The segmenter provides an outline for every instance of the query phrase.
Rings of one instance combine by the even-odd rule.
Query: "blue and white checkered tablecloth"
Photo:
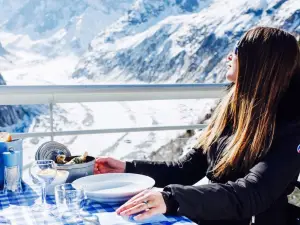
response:
[[[71,225],[80,224],[84,225],[91,224],[100,224],[99,222],[95,223],[91,223],[80,219],[62,220],[61,218],[32,211],[32,207],[35,203],[39,196],[38,196],[40,192],[38,187],[30,186],[25,183],[25,189],[24,193],[20,194],[10,194],[6,195],[0,194],[0,225],[8,224],[15,225],[41,225],[39,224],[48,225]],[[114,212],[119,206],[119,204],[106,204],[88,200],[83,208],[85,212],[92,215],[110,212]],[[167,220],[153,223],[152,224],[177,225],[190,225],[195,224],[184,217],[167,217]],[[49,196],[51,197],[47,197],[47,202],[51,204],[55,204],[54,196]],[[149,222],[148,225],[151,225]]]

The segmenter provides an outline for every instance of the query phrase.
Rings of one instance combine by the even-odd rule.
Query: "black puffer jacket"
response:
[[[212,146],[212,150],[209,155],[204,155],[200,149],[194,149],[182,158],[176,162],[163,162],[135,161],[126,163],[126,172],[144,174],[154,178],[158,187],[163,187],[168,196],[165,200],[170,213],[177,213],[186,216],[202,225],[210,224],[211,225],[249,225],[253,217],[256,225],[290,225],[288,221],[289,217],[287,195],[293,191],[298,176],[300,171],[300,151],[297,151],[300,144],[300,85],[299,78],[295,78],[287,93],[281,101],[277,115],[277,122],[274,140],[268,154],[252,168],[248,171],[244,173],[237,173],[233,172],[221,180],[214,179],[209,171],[214,166],[216,155],[222,152],[226,143],[230,137],[230,132],[225,133],[219,141]],[[205,176],[211,181],[208,185],[191,186]]]

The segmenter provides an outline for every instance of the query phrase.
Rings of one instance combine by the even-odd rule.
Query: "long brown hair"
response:
[[[239,42],[237,55],[238,59],[238,75],[236,83],[232,86],[226,95],[216,109],[207,127],[202,133],[199,139],[198,147],[208,152],[213,143],[215,143],[222,134],[226,128],[230,124],[232,132],[232,136],[213,169],[214,176],[219,177],[233,170],[240,170],[244,171],[250,169],[256,161],[262,157],[268,152],[274,136],[276,121],[276,116],[279,103],[289,86],[291,80],[294,75],[300,73],[300,54],[295,37],[287,32],[279,29],[266,27],[257,27],[246,32]]]

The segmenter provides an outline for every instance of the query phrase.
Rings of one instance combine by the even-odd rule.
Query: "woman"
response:
[[[290,34],[279,29],[264,27],[258,27],[248,31],[241,39],[233,53],[228,56],[228,66],[227,79],[234,83],[215,111],[209,125],[202,133],[199,139],[199,144],[191,151],[177,162],[159,162],[143,161],[123,162],[110,158],[98,158],[95,168],[95,173],[120,172],[126,172],[144,174],[154,178],[158,187],[164,187],[162,192],[152,190],[139,194],[131,199],[116,211],[122,215],[128,215],[140,213],[135,219],[143,219],[158,213],[180,214],[186,216],[202,225],[206,224],[221,225],[231,224],[247,225],[251,222],[260,225],[284,225],[289,223],[287,195],[291,193],[300,171],[300,97],[300,54],[296,39]],[[211,182],[205,185],[191,186],[206,175]]]

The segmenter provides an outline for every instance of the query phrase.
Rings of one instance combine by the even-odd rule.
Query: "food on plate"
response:
[[[59,155],[57,155],[56,158],[56,163],[59,164],[66,164],[67,162],[66,160],[65,162],[66,156],[61,154]]]
[[[86,161],[87,155],[88,157],[88,152],[86,152],[81,156],[75,157],[69,161],[66,161],[66,156],[61,154],[56,157],[56,162],[59,164],[69,165],[85,163]]]

